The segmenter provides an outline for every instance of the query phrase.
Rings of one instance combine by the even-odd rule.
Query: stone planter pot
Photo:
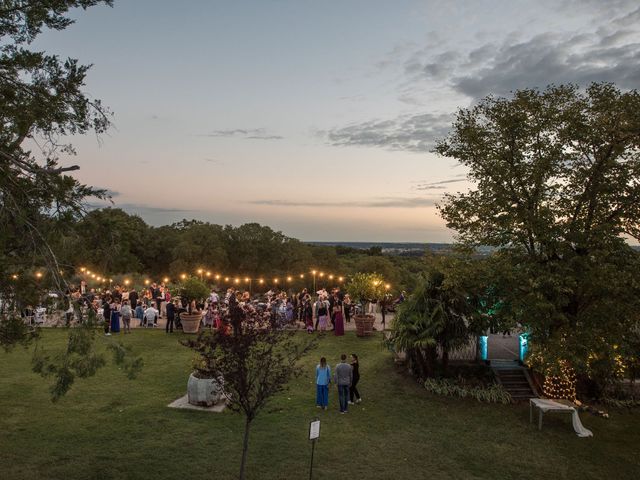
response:
[[[356,335],[360,337],[369,336],[373,335],[373,325],[375,320],[375,316],[371,315],[355,315],[354,319],[356,326]]]
[[[210,378],[204,379],[195,377],[192,372],[189,378],[187,387],[188,399],[189,404],[197,406],[204,406],[209,407],[219,402],[223,394],[222,381]]]
[[[180,321],[182,325],[184,334],[185,333],[195,334],[198,333],[201,321],[203,314],[201,313],[190,314],[184,313],[180,313]]]

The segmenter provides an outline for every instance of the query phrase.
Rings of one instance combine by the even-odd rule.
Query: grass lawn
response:
[[[399,373],[378,338],[359,339],[352,332],[341,338],[327,336],[304,364],[310,374],[297,380],[256,419],[250,440],[248,477],[254,479],[307,479],[311,447],[307,439],[309,420],[317,415],[322,419],[321,438],[316,448],[315,479],[527,479],[554,478],[573,479],[640,479],[640,412],[612,411],[610,420],[582,414],[583,424],[594,432],[594,438],[580,439],[573,433],[569,415],[547,415],[542,432],[528,422],[528,406],[483,405],[469,399],[449,399],[430,395],[411,378]],[[227,411],[217,414],[170,409],[165,406],[185,393],[192,352],[176,343],[180,336],[168,336],[162,331],[137,331],[123,339],[145,357],[145,367],[138,379],[130,381],[111,364],[91,379],[78,381],[67,396],[55,405],[49,401],[48,383],[29,371],[32,351],[18,348],[8,353],[0,352],[3,367],[0,374],[0,479],[237,479],[243,425],[242,418]],[[360,355],[362,404],[351,406],[348,415],[339,415],[335,388],[330,391],[330,408],[326,413],[315,409],[314,367],[320,355],[325,355],[333,368],[341,352]],[[46,330],[40,343],[48,349],[63,347],[67,334],[62,330]]]

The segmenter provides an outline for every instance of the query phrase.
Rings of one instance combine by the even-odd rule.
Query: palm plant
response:
[[[389,341],[395,349],[406,351],[411,366],[417,375],[423,378],[433,376],[439,347],[442,353],[442,361],[443,373],[447,373],[449,353],[467,342],[470,334],[465,319],[469,309],[464,292],[446,283],[445,276],[442,272],[434,270],[418,282],[416,289],[406,302],[401,305],[394,321]]]

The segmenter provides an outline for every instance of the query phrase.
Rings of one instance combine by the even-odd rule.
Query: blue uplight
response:
[[[519,335],[519,355],[520,361],[524,362],[524,360],[528,351],[528,333],[524,333]]]
[[[479,339],[480,352],[481,360],[486,361],[488,358],[488,336],[480,336]]]

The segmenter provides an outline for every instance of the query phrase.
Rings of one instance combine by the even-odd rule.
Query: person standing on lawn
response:
[[[341,362],[336,366],[335,373],[335,382],[338,388],[340,412],[342,414],[347,413],[349,397],[349,391],[353,378],[353,370],[351,365],[346,362],[347,354],[341,354]]]
[[[107,337],[111,335],[110,331],[111,317],[111,307],[110,300],[107,296],[103,297],[103,302],[102,306],[103,310],[104,326],[104,332]]]
[[[177,301],[173,302],[168,301],[170,302],[166,302],[166,328],[165,326],[166,333],[173,333],[173,330],[175,321],[175,317],[177,309],[176,305]]]
[[[124,328],[124,333],[131,333],[130,326],[132,314],[132,310],[128,300],[124,300],[123,304],[121,308],[121,314],[123,322]]]
[[[357,385],[359,381],[360,377],[359,370],[359,363],[358,356],[352,352],[350,362],[352,369],[352,382],[350,388],[350,399],[349,404],[360,403],[361,399],[360,395],[357,389]]]
[[[321,357],[320,362],[316,367],[316,403],[317,407],[326,410],[328,405],[328,396],[329,386],[331,382],[331,371],[325,357]]]

